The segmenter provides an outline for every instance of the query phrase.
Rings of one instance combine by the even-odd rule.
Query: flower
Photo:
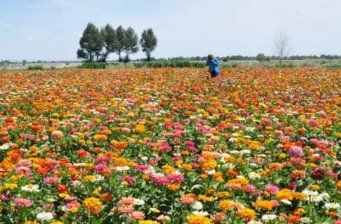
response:
[[[61,131],[57,130],[55,132],[54,130],[51,134],[51,138],[54,140],[61,140],[64,136],[64,135]]]
[[[83,204],[86,210],[90,212],[91,213],[96,215],[100,213],[102,209],[102,205],[101,201],[98,198],[92,197],[88,198],[86,198],[83,202]]]
[[[32,201],[28,199],[21,198],[17,198],[15,199],[14,200],[14,204],[19,207],[30,207],[32,205]]]
[[[197,201],[198,202],[194,202],[191,206],[192,210],[193,210],[197,211],[202,210],[203,206],[203,204],[201,202]]]
[[[143,212],[139,211],[133,211],[129,216],[130,219],[136,220],[140,220],[145,218],[145,214]]]
[[[210,224],[212,223],[210,219],[204,216],[200,215],[195,215],[193,214],[189,216],[188,219],[188,223],[191,224]]]
[[[53,219],[53,214],[50,212],[40,212],[42,213],[38,213],[36,217],[38,220],[43,221],[49,221]]]
[[[242,209],[238,211],[237,210],[237,215],[242,218],[246,220],[254,220],[256,215],[256,212],[253,210],[249,208],[244,208],[246,209]]]

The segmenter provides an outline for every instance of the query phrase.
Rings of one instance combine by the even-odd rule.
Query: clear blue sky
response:
[[[206,55],[210,53],[221,56],[236,54],[249,55],[256,55],[259,51],[271,56],[274,52],[273,41],[275,34],[281,31],[289,36],[293,54],[341,54],[341,0],[1,0],[0,5],[0,60],[8,59],[13,60],[76,60],[76,51],[78,47],[78,42],[83,30],[88,22],[92,22],[97,26],[103,26],[109,22],[114,28],[120,25],[133,27],[139,35],[143,29],[152,27],[159,40],[158,46],[153,55],[157,57],[189,56]],[[134,58],[144,56],[140,51]],[[117,59],[113,54],[112,59]]]

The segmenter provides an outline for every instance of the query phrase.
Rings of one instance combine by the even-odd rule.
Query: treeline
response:
[[[150,28],[143,31],[140,40],[133,28],[129,27],[125,29],[121,26],[119,26],[115,29],[109,24],[99,30],[93,23],[88,23],[79,42],[80,47],[77,51],[77,57],[80,59],[84,59],[88,62],[106,62],[110,55],[114,53],[118,55],[118,60],[121,62],[130,62],[130,55],[138,52],[140,46],[145,53],[148,61],[151,59],[151,52],[154,51],[157,45],[157,39],[152,29]],[[126,54],[123,57],[122,54]]]
[[[278,60],[281,58],[278,56],[267,56],[261,53],[259,55],[253,56],[234,55],[228,56],[217,56],[218,59],[222,61],[239,61],[246,60],[244,61],[252,60],[263,61]],[[341,55],[330,55],[322,54],[320,55],[294,55],[290,56],[282,57],[281,56],[282,60],[299,60],[318,59],[327,59],[325,60],[341,59]],[[180,57],[170,58],[173,60],[182,60],[201,61],[205,61],[207,57],[208,56],[194,56],[192,57]]]

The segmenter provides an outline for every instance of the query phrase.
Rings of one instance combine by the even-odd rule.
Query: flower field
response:
[[[8,72],[0,74],[0,223],[50,224],[87,223],[102,224],[111,223],[141,224],[172,223],[206,224],[215,223],[341,223],[341,119],[341,70],[316,68],[275,69],[267,68],[239,68],[223,70],[221,77],[207,81],[203,69],[126,69],[113,70],[71,70]]]

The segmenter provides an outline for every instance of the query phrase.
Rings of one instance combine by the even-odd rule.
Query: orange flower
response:
[[[247,208],[240,210],[237,212],[237,215],[245,220],[254,220],[256,216],[256,213],[253,209]]]
[[[145,131],[145,126],[143,125],[136,125],[135,130],[135,132],[140,133],[146,132]]]
[[[269,211],[273,209],[273,202],[268,200],[259,200],[255,202],[255,207],[258,209],[268,210]]]
[[[290,223],[299,223],[301,221],[301,217],[299,216],[291,215],[287,217],[287,221]]]
[[[190,215],[188,218],[188,223],[191,224],[210,224],[212,223],[210,219],[204,216],[200,215]]]
[[[83,204],[86,210],[87,210],[91,213],[95,215],[99,214],[101,212],[102,208],[102,204],[100,200],[100,199],[93,197],[89,197],[91,198],[86,198],[83,202]]]
[[[107,136],[103,134],[95,134],[94,136],[94,140],[97,142],[102,142],[107,140]]]

